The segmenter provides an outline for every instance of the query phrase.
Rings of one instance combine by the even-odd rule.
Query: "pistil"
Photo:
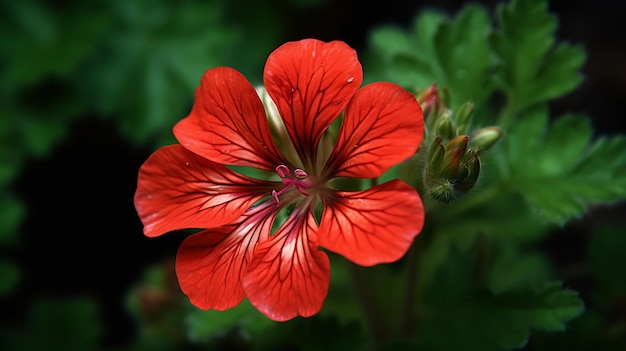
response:
[[[284,165],[280,165],[276,168],[276,172],[281,179],[281,183],[285,186],[279,191],[273,190],[272,195],[275,199],[277,204],[279,201],[279,196],[285,192],[293,186],[302,194],[306,196],[310,196],[306,191],[311,185],[309,180],[308,175],[304,170],[300,169],[295,169],[292,175],[288,167]]]

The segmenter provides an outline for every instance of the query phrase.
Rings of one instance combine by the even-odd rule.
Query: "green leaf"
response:
[[[588,119],[581,115],[568,114],[560,117],[551,126],[548,122],[547,110],[543,108],[528,111],[521,116],[518,123],[507,132],[506,142],[506,157],[509,163],[508,174],[508,184],[523,195],[528,203],[554,224],[562,224],[585,213],[590,204],[611,203],[626,198],[626,155],[622,151],[626,146],[626,136],[622,135],[600,137],[591,142],[592,132]]]
[[[586,293],[589,302],[584,314],[568,325],[568,332],[564,334],[553,334],[538,335],[531,340],[529,349],[536,350],[566,350],[575,351],[598,350],[624,350],[624,318],[614,318],[615,314],[620,314],[626,292],[626,278],[622,272],[622,267],[626,267],[626,237],[624,233],[624,225],[621,219],[617,218],[616,222],[612,220],[598,222],[589,234],[589,242],[587,246],[587,264],[580,267],[588,289]]]
[[[483,235],[495,241],[514,243],[529,243],[537,241],[545,236],[550,227],[530,209],[523,202],[518,194],[511,193],[508,189],[498,186],[485,190],[487,196],[491,192],[500,192],[496,198],[489,198],[486,203],[462,213],[453,223],[449,222],[442,230],[449,233],[459,245],[466,247],[472,243],[476,236]],[[459,202],[459,207],[471,202],[472,198],[467,197],[467,202]],[[482,195],[477,192],[483,189],[476,189],[477,193],[473,194],[478,198]],[[442,213],[442,223],[444,223],[446,215]]]
[[[490,19],[483,7],[476,5],[467,5],[453,20],[442,23],[434,38],[434,42],[437,62],[441,65],[441,74],[437,80],[440,84],[449,88],[451,96],[451,105],[453,109],[470,100],[478,107],[493,92],[493,84],[488,74],[487,74],[492,64],[491,57],[491,51],[488,41],[488,37],[491,31]]]
[[[390,80],[408,89],[412,90],[419,87],[423,88],[429,86],[434,80],[432,69],[429,62],[411,52],[414,45],[406,34],[402,29],[394,27],[383,27],[376,30],[370,35],[369,42],[370,52],[364,55],[365,57],[363,61],[365,75],[364,80],[368,83],[375,81]]]
[[[487,266],[485,275],[484,258],[479,251],[464,255],[454,250],[439,271],[434,281],[423,293],[423,318],[419,335],[422,348],[433,350],[493,350],[514,349],[522,347],[527,343],[532,331],[537,330],[552,332],[564,330],[568,322],[582,313],[584,305],[576,292],[562,288],[560,283],[554,282],[534,287],[526,286],[511,287],[496,295],[489,291],[485,283],[493,266]]]
[[[488,167],[482,167],[482,178],[477,187],[456,202],[428,213],[430,226],[424,230],[434,229],[433,233],[428,234],[432,239],[427,249],[420,256],[420,274],[418,274],[419,283],[422,288],[430,284],[436,275],[440,266],[445,265],[451,250],[469,251],[478,240],[486,240],[495,244],[516,247],[522,245],[534,244],[549,234],[554,225],[549,223],[526,204],[522,195],[503,182],[496,166],[497,159],[493,158],[491,154],[485,154],[481,158]],[[498,290],[498,286],[493,289]]]
[[[421,11],[416,17],[411,31],[389,26],[375,29],[369,37],[370,50],[365,56],[366,74],[375,75],[376,80],[391,80],[411,90],[423,89],[435,83],[450,90],[451,94],[452,107],[456,107],[468,101],[478,105],[490,96],[493,90],[493,84],[488,74],[492,65],[491,50],[488,39],[491,29],[490,19],[483,7],[476,5],[468,5],[453,19],[440,12],[432,10]]]
[[[107,29],[105,38],[93,59],[85,69],[85,79],[79,82],[86,98],[93,102],[102,115],[119,117],[121,129],[131,140],[141,144],[148,143],[164,144],[173,141],[171,129],[175,123],[189,113],[196,88],[205,70],[223,64],[235,41],[235,28],[225,23],[219,1],[200,2],[192,1],[173,3],[151,0],[147,1],[116,1],[108,2],[113,24]]]
[[[530,106],[562,96],[577,87],[583,80],[580,70],[586,58],[586,54],[583,48],[565,43],[556,43],[555,33],[558,23],[556,17],[548,12],[548,0],[514,0],[509,3],[499,5],[497,11],[497,27],[490,39],[491,45],[500,60],[495,79],[507,97],[509,106],[500,125],[507,126],[512,116]]]
[[[72,73],[95,49],[97,36],[107,23],[107,14],[92,4],[87,5],[80,1],[64,7],[62,11],[57,10],[41,1],[26,0],[17,2],[0,2],[0,11],[3,15],[0,24],[0,35],[3,43],[0,47],[0,52],[6,65],[2,71],[3,80],[2,84],[15,88],[20,88],[26,85],[33,85],[49,77],[64,77]]]
[[[498,295],[520,288],[524,289],[537,287],[547,283],[552,278],[552,268],[547,258],[540,253],[534,252],[523,253],[511,246],[499,254],[493,261],[491,269],[487,278],[487,285],[489,289],[493,294]]]
[[[418,89],[424,89],[437,81],[438,66],[435,58],[434,39],[439,27],[447,18],[443,13],[432,10],[424,10],[417,15],[414,21],[412,32],[396,26],[386,26],[377,28],[370,33],[368,51],[363,54],[363,62],[366,82],[382,80],[390,80],[411,90]]]
[[[413,48],[413,52],[417,55],[426,59],[433,59],[436,55],[436,44],[435,39],[440,29],[440,27],[450,20],[448,15],[443,12],[431,8],[427,8],[417,13],[412,25],[412,34],[415,39],[416,47]],[[431,64],[437,64],[434,60]]]

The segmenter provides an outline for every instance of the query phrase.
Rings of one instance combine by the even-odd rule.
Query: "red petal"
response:
[[[330,263],[327,255],[316,247],[313,242],[315,235],[315,224],[312,214],[292,215],[274,236],[258,245],[244,278],[243,283],[246,296],[255,307],[271,319],[277,321],[285,321],[298,316],[309,317],[320,311],[328,291],[330,280]]]
[[[181,289],[189,298],[191,303],[201,309],[210,309],[223,310],[234,307],[242,301],[244,294],[241,278],[247,267],[257,243],[268,238],[275,213],[269,212],[273,206],[261,206],[251,210],[242,217],[242,221],[236,225],[230,225],[205,231],[191,235],[184,240],[178,251],[176,262],[176,271]]]
[[[264,72],[264,83],[268,93],[276,104],[295,145],[303,160],[312,158],[323,132],[340,113],[362,83],[362,68],[355,51],[343,42],[335,41],[326,43],[313,38],[284,44],[275,50],[268,58]]]
[[[277,165],[285,163],[272,138],[263,105],[254,88],[240,72],[226,66],[207,70],[202,78],[200,87],[196,90],[194,106],[189,116],[180,121],[174,128],[174,133],[178,141],[188,149],[214,162],[231,165],[250,166],[267,170],[273,171]]]
[[[369,84],[358,91],[347,107],[335,148],[332,153],[327,164],[328,172],[337,176],[372,178],[380,176],[392,166],[397,164],[411,156],[415,153],[423,138],[424,126],[422,111],[414,96],[395,84],[383,82]]]
[[[356,192],[337,192],[337,196],[334,202],[327,204],[323,213],[319,230],[318,244],[332,251],[337,253],[362,266],[371,266],[376,264],[393,262],[401,258],[412,244],[413,240],[421,231],[424,221],[424,210],[420,197],[414,188],[399,180],[394,180],[364,191]]]
[[[152,238],[170,231],[189,228],[210,228],[229,223],[236,219],[261,197],[260,193],[270,194],[272,188],[271,183],[267,183],[242,176],[221,165],[209,161],[196,155],[179,145],[164,146],[154,152],[140,168],[134,202],[138,214],[144,225],[144,234]]]

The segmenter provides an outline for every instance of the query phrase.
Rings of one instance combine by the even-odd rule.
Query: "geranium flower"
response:
[[[203,76],[190,114],[175,125],[173,132],[180,144],[165,146],[155,151],[140,168],[135,203],[146,236],[151,237],[182,229],[202,229],[185,238],[177,252],[176,271],[181,289],[198,308],[224,310],[234,307],[246,298],[260,311],[273,320],[282,321],[316,314],[322,307],[330,283],[330,262],[325,249],[339,254],[358,265],[367,266],[396,261],[404,255],[423,226],[424,214],[421,200],[415,189],[400,180],[393,180],[364,190],[350,191],[335,189],[333,179],[338,178],[376,178],[415,153],[423,137],[422,111],[414,96],[395,84],[387,82],[372,83],[361,88],[363,73],[355,51],[341,41],[325,42],[307,39],[282,45],[269,55],[264,70],[264,85],[280,117],[270,119],[277,127],[270,128],[267,112],[254,87],[236,70],[226,67],[210,68]],[[326,130],[339,115],[343,118],[334,147],[327,148]],[[242,167],[250,167],[273,174],[277,179],[256,179],[238,172]]]

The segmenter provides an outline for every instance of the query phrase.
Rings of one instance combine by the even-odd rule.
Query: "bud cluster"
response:
[[[432,198],[447,203],[452,202],[465,194],[474,187],[479,178],[481,166],[480,152],[489,149],[502,137],[502,130],[495,126],[484,127],[477,130],[469,136],[465,133],[469,128],[474,112],[474,106],[470,101],[462,105],[454,112],[448,107],[446,91],[440,92],[434,84],[416,96],[423,109],[425,118],[427,140],[431,140],[429,147],[426,152],[426,162],[423,174],[423,180],[426,191]]]
[[[480,149],[468,149],[468,145],[469,137],[465,135],[459,135],[444,145],[442,137],[438,135],[428,149],[427,162],[424,172],[424,183],[430,196],[438,200],[445,202],[452,202],[468,191],[476,184],[480,171],[480,160],[478,156]]]

